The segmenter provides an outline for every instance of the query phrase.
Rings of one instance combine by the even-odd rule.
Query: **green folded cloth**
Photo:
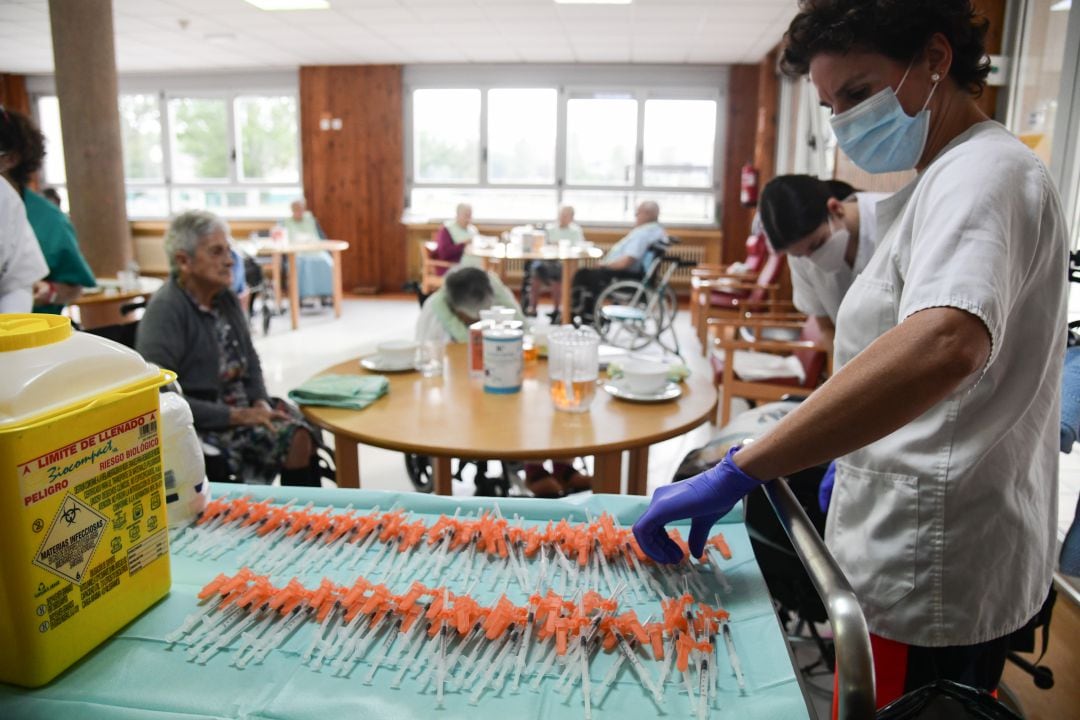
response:
[[[377,375],[322,375],[311,379],[289,392],[288,397],[298,404],[334,407],[350,409],[363,409],[388,392],[389,382],[385,376]]]

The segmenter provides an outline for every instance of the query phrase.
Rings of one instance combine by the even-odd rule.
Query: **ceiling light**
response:
[[[1071,9],[1071,0],[1060,0],[1050,7],[1051,11],[1066,11]]]
[[[309,10],[318,10],[329,9],[330,5],[328,0],[244,0],[259,9],[266,11],[286,11]]]
[[[554,0],[556,4],[577,5],[624,5],[631,4],[633,0]]]

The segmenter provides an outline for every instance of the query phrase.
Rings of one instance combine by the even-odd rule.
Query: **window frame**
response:
[[[659,80],[659,74],[642,71],[645,80],[652,78],[657,82],[631,82],[614,78],[595,81],[560,82],[574,72],[547,72],[542,68],[515,76],[511,69],[504,73],[472,72],[475,82],[443,81],[440,72],[417,73],[419,77],[411,78],[406,74],[403,92],[405,192],[407,208],[415,189],[478,191],[554,191],[557,204],[561,204],[567,192],[613,192],[636,198],[652,193],[661,194],[712,195],[715,213],[712,222],[664,222],[669,226],[718,228],[722,217],[723,167],[725,145],[727,98],[727,74],[719,68],[707,68],[717,74],[711,84],[684,81],[667,84]],[[529,183],[491,183],[488,176],[488,92],[505,89],[554,89],[556,93],[555,184]],[[415,172],[413,92],[434,89],[480,90],[481,99],[480,126],[480,174],[478,183],[443,183],[416,181]],[[567,183],[567,109],[569,100],[615,95],[626,97],[637,101],[637,135],[634,156],[634,182],[626,185],[593,185]],[[649,100],[703,100],[716,102],[711,178],[710,185],[697,187],[650,185],[644,184],[644,135],[645,103]],[[482,221],[496,223],[534,221],[538,218],[480,217]],[[582,224],[630,226],[632,221],[586,222]],[[598,74],[587,68],[583,74]]]
[[[121,85],[117,100],[124,95],[153,95],[156,99],[161,125],[161,139],[163,180],[129,179],[125,176],[125,196],[129,190],[159,190],[164,193],[166,210],[164,215],[128,214],[130,221],[169,219],[179,211],[174,196],[177,191],[192,190],[227,192],[295,188],[297,197],[303,195],[303,166],[299,88],[278,83],[245,85],[240,79],[235,84],[224,79],[229,88],[200,88],[200,82],[171,86],[162,83]],[[295,183],[240,179],[240,140],[237,135],[236,100],[240,97],[291,97],[296,105],[296,136],[297,178]],[[225,101],[226,117],[226,139],[228,178],[179,182],[174,180],[172,150],[173,142],[171,122],[168,105],[170,100],[179,98],[218,99]],[[38,102],[43,97],[56,96],[55,87],[43,86],[31,91],[31,108],[35,121],[39,121]],[[260,219],[264,216],[228,212],[227,207],[215,210],[225,219],[247,220]],[[44,184],[67,191],[67,183],[54,182],[43,174]]]

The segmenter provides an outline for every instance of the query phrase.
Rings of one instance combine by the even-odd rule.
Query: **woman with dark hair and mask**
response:
[[[1004,128],[986,117],[975,102],[989,72],[983,44],[988,22],[976,14],[970,0],[804,0],[786,35],[781,66],[792,75],[809,75],[826,107],[840,146],[857,165],[872,173],[917,169],[916,179],[877,207],[878,249],[845,295],[837,317],[836,356],[839,371],[757,442],[731,451],[723,462],[699,476],[659,489],[634,530],[642,549],[661,562],[675,562],[682,553],[663,528],[668,522],[692,517],[689,550],[700,555],[711,525],[762,482],[838,457],[825,540],[857,593],[871,632],[879,705],[939,678],[989,690],[998,686],[1010,635],[1037,614],[1047,595],[1055,562],[1060,397],[1066,303],[1067,227],[1054,185],[1040,160]]]
[[[800,312],[814,317],[830,345],[833,341],[837,314],[842,300],[854,279],[867,265],[877,245],[876,203],[889,195],[882,193],[857,192],[850,184],[834,180],[827,181],[807,175],[781,175],[764,186],[759,203],[758,218],[773,250],[787,254],[793,289],[793,303]]]

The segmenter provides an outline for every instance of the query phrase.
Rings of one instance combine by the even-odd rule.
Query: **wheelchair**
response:
[[[670,236],[650,246],[644,258],[645,272],[640,280],[629,279],[617,281],[604,289],[597,298],[594,314],[594,326],[604,343],[631,351],[640,350],[655,342],[666,351],[682,357],[674,322],[678,308],[678,299],[670,283],[671,278],[678,269],[695,266],[697,262],[681,259],[666,252],[679,239]],[[664,340],[665,333],[670,335],[670,345]]]

